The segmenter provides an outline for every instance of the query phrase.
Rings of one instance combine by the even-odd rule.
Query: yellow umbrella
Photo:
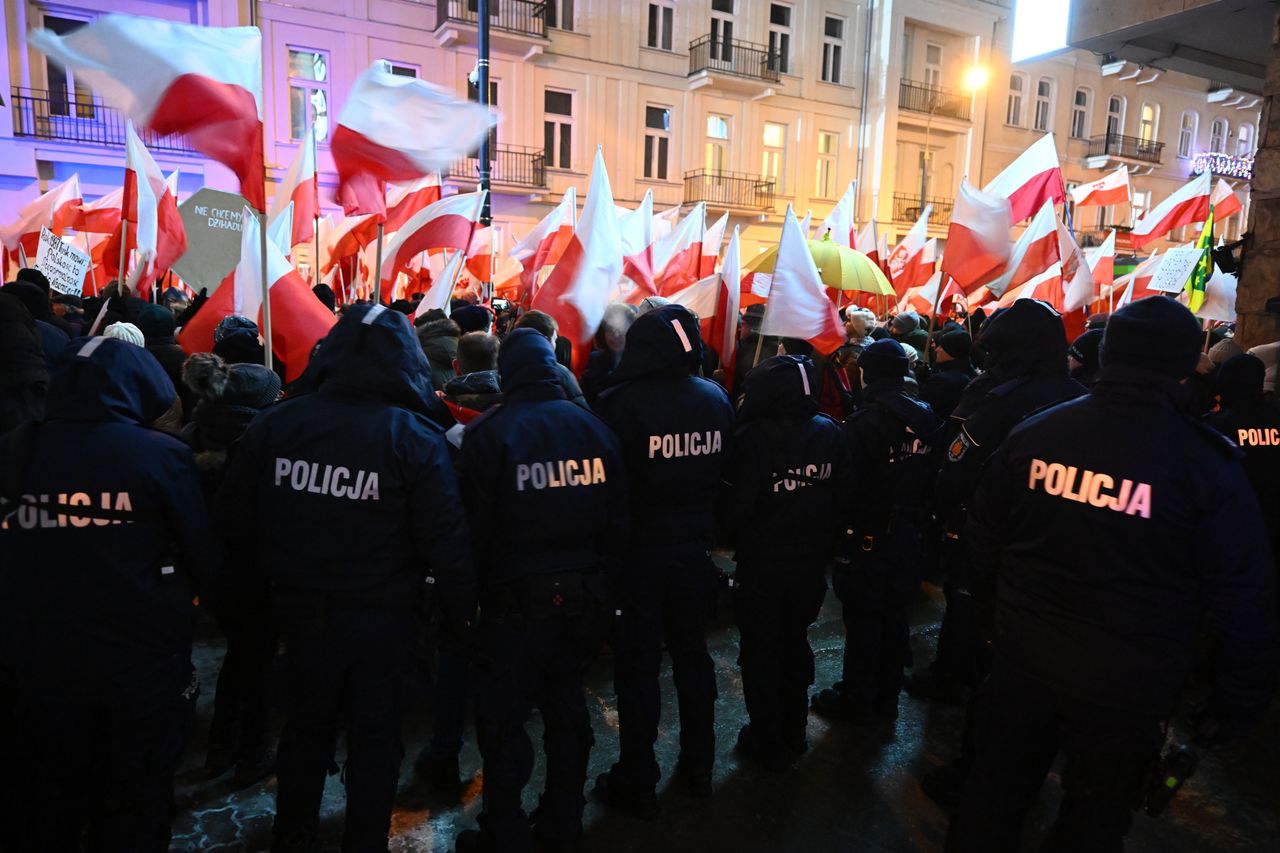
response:
[[[836,243],[830,239],[829,234],[825,234],[819,240],[808,240],[807,244],[824,285],[833,289],[857,291],[890,296],[895,294],[892,286],[880,268],[864,254]],[[768,273],[773,272],[777,254],[777,246],[759,255],[746,265],[749,271]]]

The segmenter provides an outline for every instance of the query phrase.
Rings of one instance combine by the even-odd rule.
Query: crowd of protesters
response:
[[[954,812],[947,851],[1014,851],[1052,762],[1065,753],[1064,798],[1046,850],[1117,851],[1154,770],[1198,648],[1214,651],[1212,688],[1192,717],[1201,744],[1220,744],[1257,724],[1271,700],[1280,655],[1274,554],[1280,553],[1280,409],[1273,402],[1279,343],[1244,353],[1223,326],[1210,334],[1176,301],[1154,296],[1099,317],[1073,342],[1050,307],[1028,299],[987,315],[844,312],[848,343],[827,355],[798,340],[761,336],[762,305],[743,312],[736,358],[725,365],[702,343],[697,316],[660,298],[609,307],[580,373],[552,317],[498,300],[418,313],[416,302],[347,305],[296,381],[266,366],[258,325],[234,314],[218,324],[212,353],[185,354],[174,335],[203,305],[171,290],[149,303],[114,285],[99,299],[55,295],[39,272],[25,269],[0,291],[0,749],[11,758],[0,783],[0,849],[6,851],[167,850],[174,773],[190,743],[200,685],[190,659],[196,614],[211,614],[226,639],[204,764],[243,787],[277,775],[273,851],[316,850],[322,792],[345,731],[345,851],[386,851],[402,753],[400,726],[410,671],[431,672],[434,732],[413,766],[430,787],[456,797],[461,789],[459,755],[470,712],[485,769],[479,829],[458,836],[459,851],[577,850],[586,794],[635,819],[657,820],[659,685],[666,650],[679,703],[678,784],[690,798],[713,797],[715,677],[706,637],[721,582],[711,549],[734,553],[732,592],[747,715],[736,748],[760,768],[784,774],[808,750],[808,714],[872,728],[896,720],[903,693],[967,706],[955,761],[921,780],[927,794]],[[592,736],[582,677],[605,643],[612,645],[621,748],[610,771],[587,783]],[[925,577],[942,576],[947,606],[934,662],[910,667],[906,608]],[[818,690],[808,632],[831,585],[847,628],[841,679]],[[534,813],[521,808],[535,760],[526,726],[535,707],[542,715],[547,782]],[[271,674],[281,653],[289,704],[278,745],[272,729]],[[320,284],[315,297],[335,312],[333,293]]]

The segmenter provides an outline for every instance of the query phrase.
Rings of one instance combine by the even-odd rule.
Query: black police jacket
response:
[[[1239,446],[1244,454],[1243,466],[1261,506],[1263,521],[1268,531],[1274,551],[1280,551],[1280,451],[1280,408],[1259,399],[1256,403],[1238,405],[1206,416],[1205,421]],[[1272,555],[1280,558],[1280,552]]]
[[[778,356],[760,363],[746,378],[744,399],[738,414],[738,424],[726,473],[721,511],[725,528],[735,536],[737,561],[778,565],[820,563],[830,554],[848,520],[849,502],[854,490],[852,466],[839,422],[820,412],[810,390],[816,389],[817,371],[808,357]]]
[[[566,400],[550,343],[532,329],[515,329],[503,343],[500,361],[505,399],[468,425],[458,462],[462,491],[473,533],[473,552],[481,582],[501,582],[535,574],[604,568],[625,549],[628,530],[626,478],[619,440],[596,415]]]
[[[405,316],[380,306],[359,306],[348,312],[321,343],[309,371],[318,390],[265,409],[251,424],[231,457],[217,504],[214,523],[227,547],[239,551],[236,563],[266,574],[278,590],[330,593],[333,601],[352,606],[412,608],[427,574],[432,575],[445,607],[454,615],[471,612],[475,595],[466,521],[447,447],[440,428],[428,415],[441,405],[431,391],[429,367]]]
[[[936,415],[945,421],[951,416],[969,383],[976,375],[968,359],[959,360],[955,359],[935,365],[929,376],[920,385],[920,398],[930,405]]]
[[[0,665],[54,671],[68,684],[83,677],[126,685],[133,674],[189,655],[194,616],[193,597],[209,586],[214,565],[200,481],[190,450],[181,441],[146,426],[169,408],[176,394],[163,369],[147,351],[125,342],[101,338],[75,340],[62,355],[48,394],[45,423],[28,422],[0,438],[0,489],[6,496],[0,523]]]
[[[1024,673],[1079,700],[1131,712],[1167,716],[1192,666],[1202,613],[1207,607],[1218,638],[1218,687],[1223,709],[1246,723],[1262,713],[1273,689],[1278,642],[1272,562],[1258,507],[1234,448],[1213,431],[1179,412],[1178,401],[1185,390],[1154,373],[1114,366],[1101,371],[1090,395],[1037,414],[1012,431],[991,459],[969,509],[967,537],[973,563],[984,576],[997,578],[996,651]]]
[[[631,492],[633,547],[709,541],[715,528],[715,504],[732,438],[734,412],[725,391],[715,383],[692,374],[701,363],[702,349],[697,319],[684,307],[670,304],[643,315],[630,327],[623,359],[596,404],[596,410],[620,438]]]

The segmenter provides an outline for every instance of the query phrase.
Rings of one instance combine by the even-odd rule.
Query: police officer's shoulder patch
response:
[[[963,427],[948,447],[947,456],[948,460],[952,462],[957,462],[963,459],[969,450],[975,443]]]

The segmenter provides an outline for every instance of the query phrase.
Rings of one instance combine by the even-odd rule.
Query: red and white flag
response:
[[[438,270],[433,270],[431,285],[415,310],[415,320],[434,308],[440,310],[448,317],[451,312],[451,299],[455,284],[461,274],[461,267],[464,261],[464,253],[460,251],[449,252],[449,257]]]
[[[388,193],[385,229],[387,233],[399,230],[413,215],[442,198],[441,178],[439,172],[434,172],[409,182],[394,185]]]
[[[1207,171],[1189,181],[1138,220],[1131,231],[1135,250],[1167,234],[1175,228],[1197,222],[1203,222],[1208,218],[1211,192],[1211,174]]]
[[[728,382],[732,382],[735,363],[740,312],[741,282],[741,257],[739,229],[736,225],[725,254],[720,274],[721,284],[720,302],[717,307],[715,327],[709,340],[716,349]]]
[[[1057,219],[1052,199],[1045,201],[1014,246],[1004,273],[986,286],[992,297],[1003,297],[1007,292],[1040,276],[1061,260],[1057,229]]]
[[[998,307],[1008,307],[1018,300],[1025,299],[1036,299],[1047,303],[1061,314],[1064,299],[1063,286],[1063,271],[1060,263],[1056,262],[1027,281],[1009,289],[998,301]]]
[[[760,335],[802,339],[812,344],[819,355],[828,355],[846,342],[844,329],[834,305],[828,297],[803,233],[792,209],[789,205],[784,220],[769,292],[769,299],[760,329]]]
[[[899,298],[903,296],[908,288],[923,286],[932,274],[932,258],[926,259],[925,253],[928,242],[927,232],[928,220],[932,210],[932,204],[927,204],[916,222],[901,242],[888,254],[887,263],[891,272],[892,283]]]
[[[355,216],[345,217],[330,228],[327,243],[326,259],[321,268],[322,274],[326,274],[336,265],[358,254],[362,249],[371,244],[376,237],[376,224],[373,213]],[[322,226],[322,235],[325,230]]]
[[[330,145],[339,180],[336,196],[347,214],[370,213],[386,216],[385,184],[389,181],[408,181],[439,171],[475,149],[498,119],[486,106],[456,99],[452,94],[421,79],[392,74],[387,62],[379,60],[357,78],[349,94]]]
[[[1074,187],[1071,191],[1072,200],[1075,207],[1094,206],[1108,206],[1120,203],[1128,203],[1131,198],[1130,173],[1127,166],[1121,165],[1114,171],[1107,174],[1101,179]]]
[[[315,129],[313,124],[300,143],[297,152],[272,200],[268,217],[269,223],[277,219],[292,202],[293,207],[290,247],[313,240],[315,233],[314,221],[320,212],[315,154]]]
[[[823,234],[829,233],[832,241],[840,245],[857,249],[854,224],[855,182],[850,182],[849,186],[837,204],[822,222],[819,228],[819,240]],[[858,249],[868,254],[864,249]]]
[[[673,303],[682,305],[694,313],[705,326],[704,330],[709,338],[710,332],[708,324],[716,312],[721,284],[719,274],[712,274],[679,291],[670,294],[667,298]]]
[[[1092,269],[1086,256],[1071,233],[1059,218],[1057,224],[1062,273],[1062,284],[1063,298],[1054,307],[1061,313],[1065,314],[1082,308],[1095,298],[1097,289],[1092,274]]]
[[[584,204],[581,221],[562,257],[534,298],[532,307],[549,314],[557,320],[561,334],[574,343],[574,367],[584,367],[591,340],[597,330],[614,287],[622,272],[623,264],[620,237],[612,192],[602,152],[597,148],[587,197]]]
[[[714,272],[724,240],[729,215],[727,210],[719,219],[705,230],[701,243],[701,253],[699,261],[699,275],[707,276]]]
[[[653,238],[655,242],[663,239],[673,232],[681,219],[680,212],[682,205],[677,205],[653,216]]]
[[[1160,291],[1149,289],[1156,271],[1163,259],[1156,249],[1149,258],[1141,263],[1129,273],[1115,280],[1111,287],[1103,290],[1098,299],[1102,310],[1106,310],[1113,300],[1115,310],[1136,300],[1164,294]]]
[[[571,185],[565,192],[559,204],[511,249],[510,257],[521,263],[523,270],[521,281],[524,292],[523,300],[528,300],[534,295],[537,275],[545,266],[553,266],[558,263],[569,243],[576,227],[577,219],[576,191]]]
[[[653,236],[652,191],[648,190],[637,209],[619,216],[618,222],[623,255],[623,276],[636,286],[628,301],[638,302],[645,297],[656,293],[653,269]]]
[[[63,37],[42,29],[29,34],[29,42],[89,86],[138,125],[159,135],[184,134],[196,149],[228,167],[240,179],[241,193],[257,211],[265,211],[263,151],[261,34],[257,27],[221,28],[109,13]]]
[[[187,251],[186,233],[177,207],[177,171],[167,181],[129,121],[126,127],[126,151],[122,206],[123,218],[130,224],[126,234],[123,224],[113,233],[109,242],[105,260],[112,275],[123,278],[126,272],[117,270],[121,236],[125,238],[126,259],[129,251],[136,250],[139,266],[136,288],[145,299],[152,282]]]
[[[1113,228],[1101,245],[1090,249],[1085,250],[1085,256],[1091,272],[1091,277],[1098,287],[1111,285],[1114,281],[1114,273],[1116,249],[1116,233]]]
[[[1214,186],[1211,198],[1215,222],[1219,222],[1243,209],[1241,202],[1225,179],[1220,178]]]
[[[74,227],[77,231],[98,234],[109,234],[119,226],[123,202],[123,187],[120,187],[92,202],[82,205]]]
[[[654,277],[658,293],[665,296],[684,289],[698,280],[701,260],[702,243],[705,231],[705,202],[698,202],[671,234],[655,243],[653,254]]]
[[[41,228],[46,227],[60,236],[67,227],[74,227],[80,215],[82,200],[78,174],[73,174],[67,180],[20,208],[17,221],[0,229],[0,241],[6,251],[17,257],[17,251],[20,245],[30,264],[35,262]]]
[[[1047,133],[1028,148],[984,188],[983,192],[1009,199],[1011,207],[1011,222],[1018,223],[1035,213],[1048,201],[1056,203],[1064,201],[1066,197],[1057,151],[1052,133]]]
[[[913,310],[922,315],[930,314],[935,310],[935,306],[940,310],[945,310],[950,301],[956,296],[964,296],[964,292],[956,281],[941,270],[937,270],[923,286],[909,289],[897,308],[899,312]],[[939,291],[945,278],[946,284],[940,296]]]
[[[876,223],[874,219],[867,222],[861,230],[857,232],[852,248],[864,254],[874,263],[883,269],[887,253],[881,250],[881,241],[877,233]]]
[[[423,209],[408,220],[385,246],[383,254],[383,265],[380,275],[383,291],[393,281],[397,273],[408,268],[413,258],[423,252],[435,249],[457,249],[465,254],[472,240],[482,210],[484,193],[478,192],[447,197]]]
[[[1010,253],[1010,204],[1005,198],[981,192],[962,179],[953,210],[948,232],[947,250],[942,265],[942,270],[950,275],[966,294],[997,277],[1007,264]]]

